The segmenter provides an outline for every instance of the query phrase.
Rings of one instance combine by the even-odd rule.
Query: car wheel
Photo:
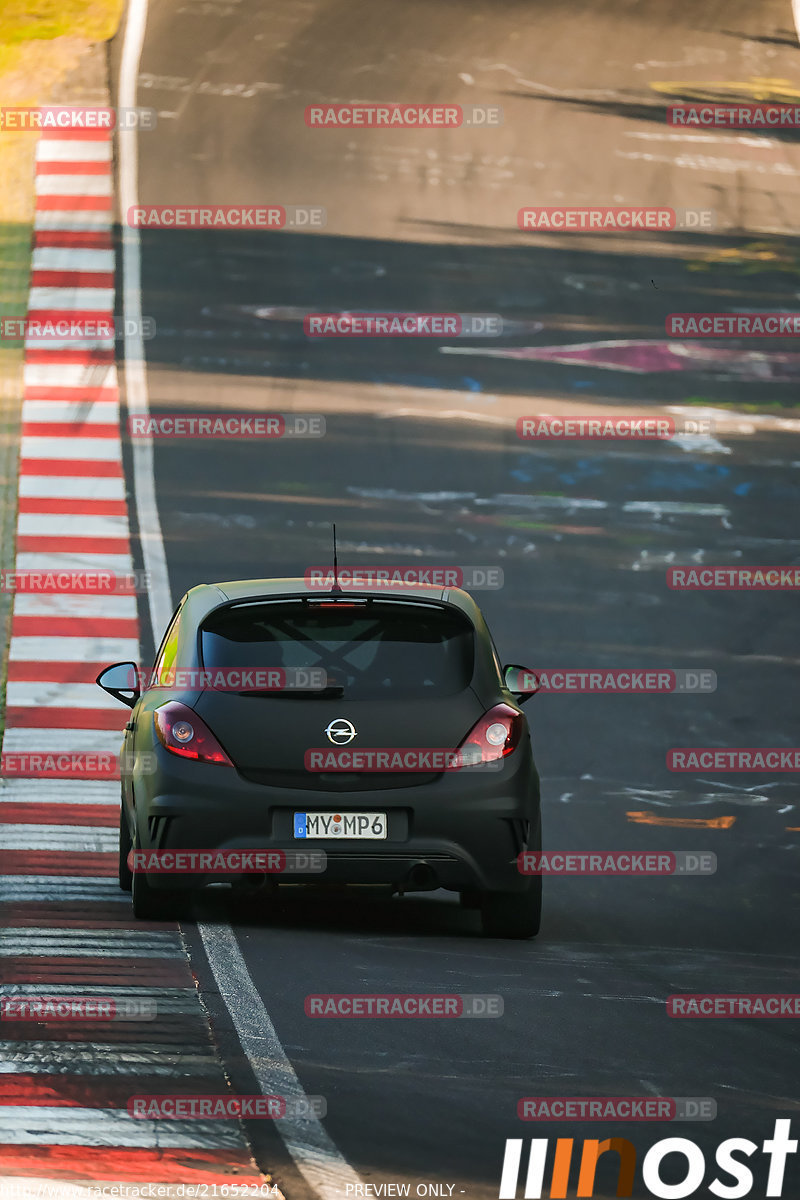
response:
[[[132,843],[123,805],[120,809],[119,838],[119,855],[118,876],[120,890],[130,893],[132,889],[133,874],[128,862],[128,858],[132,848]]]
[[[480,906],[483,934],[488,937],[501,938],[528,939],[535,936],[540,930],[542,897],[541,876],[531,877],[529,886],[523,891],[511,893],[501,892],[486,892],[482,894]]]
[[[149,883],[144,872],[135,870],[132,874],[132,903],[134,914],[138,919],[149,920],[153,921],[174,919],[177,900],[174,891],[163,889],[154,889]]]

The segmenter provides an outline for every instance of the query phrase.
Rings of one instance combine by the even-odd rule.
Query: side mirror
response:
[[[108,693],[131,708],[135,706],[141,695],[138,666],[133,662],[123,662],[108,666],[98,676],[95,682]]]
[[[518,704],[523,704],[540,689],[540,680],[534,671],[518,664],[510,664],[503,667],[503,679],[505,687],[511,692]]]

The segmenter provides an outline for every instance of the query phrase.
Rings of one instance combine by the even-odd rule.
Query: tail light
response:
[[[467,766],[493,762],[497,762],[514,751],[519,743],[524,725],[524,716],[506,704],[500,703],[488,710],[478,721],[459,746],[462,765]]]
[[[175,700],[165,704],[154,711],[155,729],[161,744],[169,751],[182,757],[209,763],[233,766],[232,762],[212,732],[196,713],[185,705]]]

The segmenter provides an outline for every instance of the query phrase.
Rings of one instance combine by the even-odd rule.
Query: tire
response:
[[[130,893],[132,889],[133,874],[128,863],[128,857],[132,849],[132,843],[123,804],[120,810],[119,837],[119,854],[118,877],[120,890]]]
[[[483,934],[488,937],[497,938],[528,939],[537,935],[540,929],[542,900],[542,876],[532,876],[528,887],[523,891],[511,893],[503,892],[486,892],[482,894],[480,906]]]
[[[141,920],[157,921],[162,920],[174,920],[177,904],[177,898],[174,891],[163,889],[154,889],[149,883],[143,871],[132,872],[132,904],[135,917]]]

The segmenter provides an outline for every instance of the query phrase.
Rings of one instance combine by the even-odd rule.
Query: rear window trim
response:
[[[229,610],[233,611],[273,604],[281,605],[292,604],[301,604],[305,607],[308,601],[318,599],[303,593],[295,593],[281,596],[255,597],[239,600],[230,600],[220,603],[210,610],[198,621],[196,633],[195,661],[201,669],[205,669],[203,652],[202,648],[204,627],[207,621],[224,611]],[[375,604],[380,605],[432,609],[451,616],[456,613],[469,629],[473,640],[473,655],[472,674],[468,687],[473,685],[477,665],[479,632],[469,615],[460,606],[437,599],[408,599],[401,597],[365,596],[356,594],[352,598],[364,598]],[[319,599],[326,599],[323,594]]]

